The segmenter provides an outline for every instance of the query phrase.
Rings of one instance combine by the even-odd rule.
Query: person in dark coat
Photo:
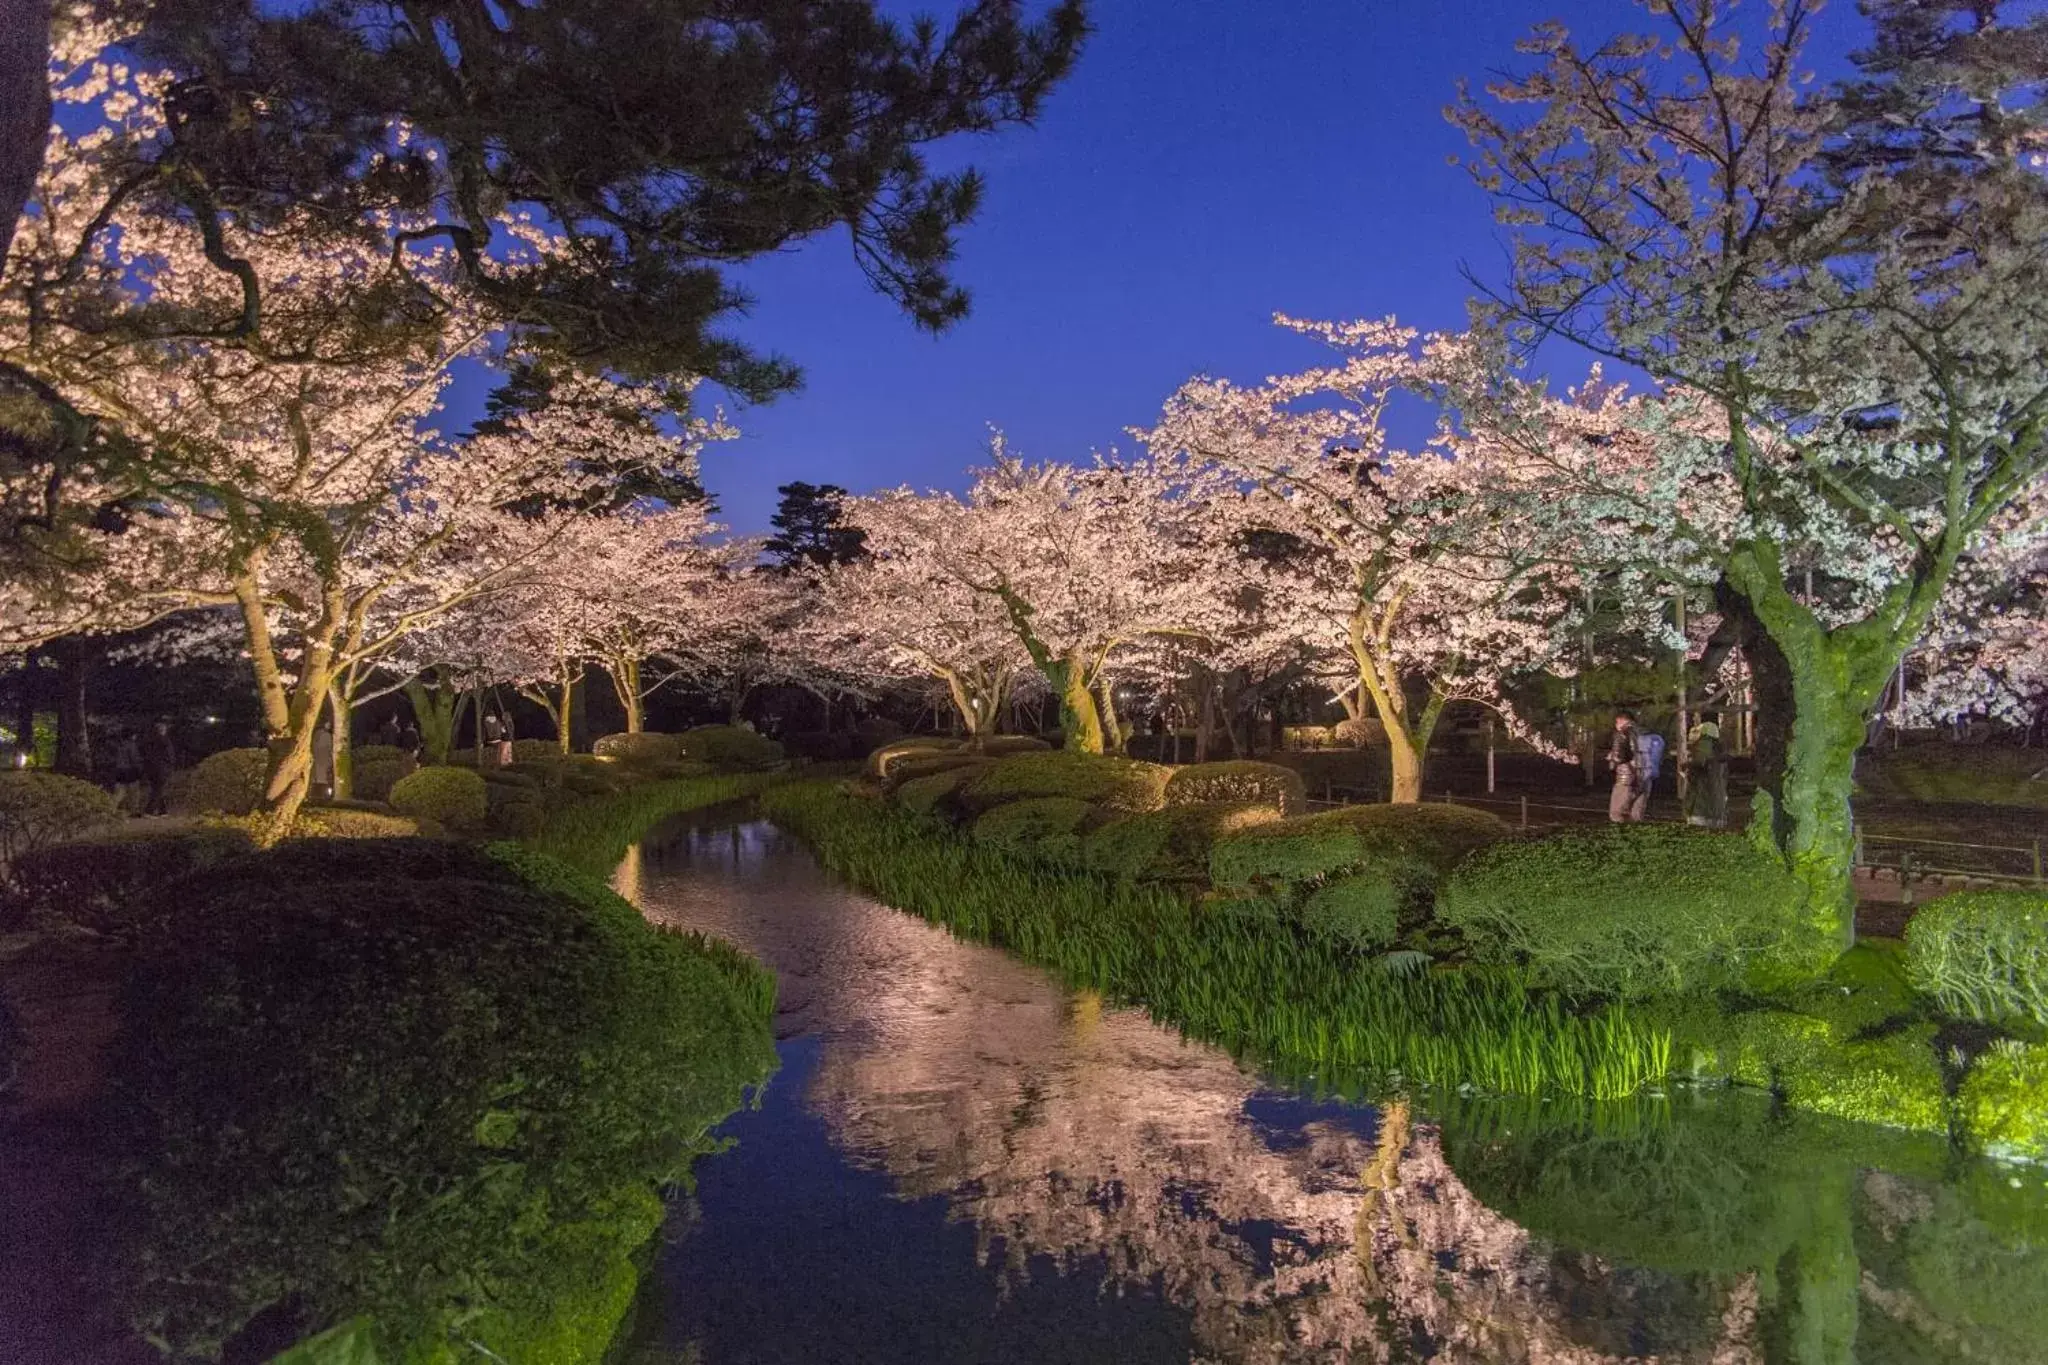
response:
[[[168,721],[160,718],[153,723],[143,739],[140,748],[141,767],[146,790],[144,815],[168,814],[168,782],[176,767],[176,751],[172,740]]]
[[[1704,715],[1688,734],[1688,823],[1720,830],[1726,826],[1728,801],[1728,761],[1717,718],[1711,715]]]
[[[1638,768],[1637,730],[1635,716],[1627,709],[1616,714],[1612,736],[1606,757],[1613,774],[1613,784],[1609,806],[1609,820],[1615,823],[1639,821],[1643,818],[1641,807],[1647,803],[1638,801],[1642,781]]]

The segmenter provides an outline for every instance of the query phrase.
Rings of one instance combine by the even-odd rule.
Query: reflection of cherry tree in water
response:
[[[1436,1129],[1392,1105],[1376,1123],[1321,1110],[1306,1122],[1263,1122],[1259,1087],[1229,1059],[1083,994],[1066,1007],[1020,970],[1016,992],[925,979],[879,1012],[887,1026],[825,1048],[809,1099],[842,1146],[890,1173],[904,1198],[942,1197],[976,1228],[982,1255],[1014,1284],[1043,1256],[1063,1273],[1101,1273],[1113,1289],[1150,1287],[1192,1313],[1206,1359],[1254,1362],[1307,1360],[1511,1362],[1692,1361],[1729,1365],[1764,1359],[1753,1346],[1755,1284],[1737,1275],[1701,1291],[1582,1256],[1563,1255],[1479,1202],[1449,1167]],[[1622,1315],[1614,1323],[1585,1322],[1587,1313]]]

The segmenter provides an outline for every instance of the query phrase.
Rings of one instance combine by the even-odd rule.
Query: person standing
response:
[[[514,762],[514,731],[509,715],[499,715],[497,719],[497,731],[494,743],[496,764],[500,767],[508,767]]]
[[[389,747],[400,747],[402,740],[402,733],[399,721],[395,712],[386,716],[376,730],[376,743]]]
[[[1728,761],[1717,720],[1710,715],[1704,715],[1688,734],[1689,750],[1688,823],[1714,829],[1724,828],[1726,824],[1728,795]]]
[[[1635,736],[1637,781],[1629,816],[1630,822],[1641,822],[1646,818],[1648,806],[1657,779],[1660,774],[1665,748],[1665,740],[1661,733],[1655,730],[1638,727]]]
[[[1636,721],[1632,712],[1624,709],[1616,713],[1607,758],[1613,779],[1608,811],[1610,822],[1619,823],[1641,820],[1636,792],[1640,782]],[[1646,808],[1646,796],[1641,806]]]
[[[168,782],[176,766],[176,753],[167,721],[159,718],[152,725],[143,739],[140,750],[141,767],[146,790],[143,814],[148,815],[168,814]]]

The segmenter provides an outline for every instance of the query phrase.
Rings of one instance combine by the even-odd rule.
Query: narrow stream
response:
[[[1623,1116],[1480,1108],[1428,1116],[1308,1098],[1273,1086],[1217,1051],[836,884],[772,825],[673,823],[627,856],[616,883],[656,921],[725,936],[780,975],[780,1073],[723,1131],[732,1149],[700,1164],[695,1193],[678,1197],[651,1275],[635,1360],[715,1365],[1329,1361],[1837,1363],[2048,1360],[2048,1193],[2040,1174],[1959,1163],[1936,1145],[1802,1123],[1733,1097],[1645,1105]]]

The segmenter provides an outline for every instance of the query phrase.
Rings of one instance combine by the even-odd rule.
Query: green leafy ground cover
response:
[[[546,802],[544,825],[529,845],[373,836],[410,825],[372,808],[309,808],[303,831],[272,851],[256,852],[235,819],[214,817],[37,850],[35,904],[72,906],[71,921],[103,932],[107,965],[121,972],[120,1029],[86,1133],[106,1144],[100,1200],[114,1217],[97,1292],[165,1355],[185,1360],[263,1359],[289,1347],[294,1365],[429,1365],[494,1358],[551,1365],[598,1365],[632,1300],[642,1250],[664,1215],[659,1193],[709,1147],[707,1134],[772,1067],[773,977],[726,943],[656,929],[598,880],[633,841],[666,816],[747,796],[772,776],[648,780],[618,764],[591,765],[597,794],[580,798],[562,779],[570,764],[462,777]]]

